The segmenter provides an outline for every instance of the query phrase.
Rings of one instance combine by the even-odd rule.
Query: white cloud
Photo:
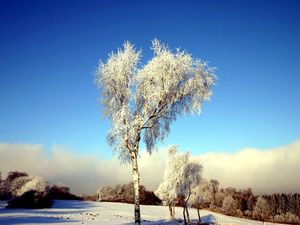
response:
[[[204,167],[206,177],[217,179],[225,187],[229,186],[241,188],[251,187],[255,193],[286,192],[299,192],[300,188],[300,140],[291,144],[273,149],[263,150],[252,148],[246,148],[231,154],[229,153],[211,153],[202,155],[197,157],[202,163]]]
[[[125,183],[131,181],[131,171],[129,166],[121,164],[116,158],[109,160],[105,160],[96,155],[80,155],[58,146],[54,146],[50,154],[45,153],[42,145],[0,143],[0,171],[5,174],[9,171],[16,170],[29,172],[29,174],[42,176],[53,183],[60,182],[70,186],[72,191],[78,194],[83,193],[95,193],[96,189],[101,185],[113,185],[119,183]],[[231,186],[239,188],[252,187],[256,193],[271,192],[299,192],[300,188],[300,141],[288,145],[274,149],[264,150],[249,148],[243,149],[234,153],[209,153],[193,157],[200,160],[204,167],[204,176],[210,179],[213,178],[219,180],[223,187]],[[166,149],[155,152],[150,156],[145,152],[142,152],[139,163],[141,178],[141,182],[148,188],[154,190],[162,180],[167,154]]]
[[[72,191],[78,194],[83,193],[95,193],[97,188],[101,185],[114,185],[120,183],[126,183],[131,181],[131,171],[128,165],[121,164],[116,157],[110,160],[105,160],[96,155],[79,155],[55,145],[50,154],[47,155],[41,145],[21,144],[0,143],[0,170],[4,176],[7,172],[15,170],[27,172],[29,174],[42,176],[54,183],[60,182],[70,186]],[[151,189],[155,189],[161,180],[164,169],[164,161],[166,158],[165,151],[160,152],[155,152],[151,157],[147,154],[142,152],[140,160],[141,178],[142,183]]]

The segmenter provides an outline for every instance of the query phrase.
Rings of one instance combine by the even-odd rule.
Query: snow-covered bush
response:
[[[237,203],[233,198],[231,195],[229,195],[225,197],[223,201],[222,207],[222,211],[226,214],[232,216],[234,216],[236,213],[237,207]]]
[[[20,189],[22,189],[22,187],[33,179],[32,177],[26,176],[21,176],[16,178],[11,182],[9,190],[13,196],[21,195],[19,193]]]
[[[28,177],[28,174],[25,172],[14,171],[10,171],[7,176],[5,180],[3,182],[3,198],[6,199],[10,199],[15,194],[16,186],[18,186],[18,184],[13,184],[16,179],[23,177]],[[13,190],[14,194],[12,192]]]
[[[9,201],[6,207],[7,208],[50,208],[52,205],[52,200],[48,193],[46,192],[39,192],[35,190],[29,190],[23,194],[14,198]]]
[[[28,182],[17,191],[17,196],[19,196],[25,193],[26,192],[34,190],[34,191],[41,192],[47,192],[49,189],[49,183],[42,177],[37,176]]]
[[[11,199],[8,203],[7,207],[10,208],[47,208],[51,207],[52,203],[52,200],[50,195],[49,194],[49,185],[47,181],[43,178],[41,177],[32,177],[22,176],[24,177],[19,177],[14,179],[13,182],[11,182],[13,190],[15,194],[15,197]]]
[[[133,203],[134,202],[133,197],[134,186],[133,182],[129,182],[129,183],[121,185],[119,184],[114,187],[106,186],[101,186],[97,191],[98,201],[115,202]],[[160,203],[160,201],[157,197],[152,191],[148,191],[143,185],[140,185],[140,203],[146,205],[156,205]]]
[[[115,200],[117,195],[116,194],[114,188],[113,188],[109,186],[102,186],[97,190],[98,200],[101,201],[111,201]]]

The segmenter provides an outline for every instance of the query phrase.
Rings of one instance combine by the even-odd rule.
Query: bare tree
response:
[[[125,42],[122,49],[119,49],[117,53],[111,53],[106,62],[100,62],[96,75],[96,82],[102,94],[102,102],[104,106],[105,114],[110,120],[112,126],[109,132],[108,137],[109,142],[119,154],[119,157],[124,161],[131,162],[134,185],[135,207],[135,223],[140,225],[139,188],[139,182],[140,178],[138,166],[138,158],[140,142],[143,137],[147,151],[151,154],[157,142],[163,140],[169,132],[171,122],[175,120],[179,114],[200,113],[202,102],[210,99],[212,93],[211,89],[215,81],[214,69],[208,66],[207,63],[197,59],[193,59],[191,55],[184,51],[177,49],[174,53],[165,45],[156,40],[152,41],[153,58],[144,65],[140,67],[141,51],[137,51],[131,43]]]

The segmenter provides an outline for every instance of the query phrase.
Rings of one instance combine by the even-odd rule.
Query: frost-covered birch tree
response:
[[[118,49],[116,53],[112,52],[106,62],[100,62],[99,66],[96,72],[96,82],[102,94],[102,102],[104,106],[104,112],[111,122],[111,128],[108,135],[108,140],[113,149],[119,153],[119,156],[123,161],[131,162],[134,185],[135,217],[135,223],[140,225],[139,188],[139,181],[138,156],[140,143],[143,139],[146,146],[146,150],[151,154],[157,142],[162,140],[166,137],[170,130],[170,125],[179,115],[193,113],[200,113],[202,102],[209,100],[212,93],[212,88],[215,78],[214,73],[214,69],[205,62],[199,59],[195,59],[185,51],[178,49],[171,51],[170,48],[156,39],[152,40],[153,57],[144,65],[140,65],[141,51],[135,49],[133,45],[128,42],[125,42],[122,49]]]
[[[167,166],[164,173],[164,177],[163,181],[159,186],[156,192],[161,199],[162,199],[164,204],[169,206],[170,216],[172,218],[174,218],[175,210],[171,210],[174,205],[178,199],[182,205],[183,209],[184,224],[190,223],[188,208],[188,202],[192,193],[192,188],[196,186],[200,182],[201,178],[202,166],[198,163],[190,161],[189,154],[188,152],[182,154],[178,153],[177,146],[170,146],[168,152],[168,161]]]
[[[211,189],[210,184],[206,179],[202,179],[200,183],[192,189],[191,199],[190,199],[192,206],[193,206],[197,209],[198,217],[199,222],[201,223],[200,209],[206,206],[206,207],[209,206],[210,203],[213,202],[213,197],[214,199],[213,193]]]
[[[193,162],[188,162],[185,166],[183,171],[182,178],[178,185],[177,190],[178,197],[181,199],[183,208],[183,212],[184,220],[185,224],[190,224],[190,218],[188,209],[190,197],[192,192],[192,188],[196,186],[199,182],[201,178],[201,175],[202,167],[200,164]]]
[[[170,220],[174,220],[175,218],[175,205],[177,197],[175,192],[174,187],[172,183],[165,179],[159,186],[155,193],[162,201],[164,205],[168,206],[169,212]]]

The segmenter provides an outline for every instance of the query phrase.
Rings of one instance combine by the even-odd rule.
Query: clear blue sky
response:
[[[100,96],[93,82],[93,72],[96,68],[99,59],[106,59],[108,53],[121,46],[124,40],[128,40],[135,44],[137,48],[142,48],[145,62],[151,56],[150,41],[156,37],[174,47],[180,47],[190,52],[193,56],[209,61],[211,65],[217,67],[218,79],[211,102],[205,103],[200,117],[195,116],[181,117],[172,125],[170,135],[162,145],[177,143],[184,149],[192,150],[194,154],[211,151],[228,151],[232,152],[244,147],[270,148],[290,143],[300,138],[300,1],[283,0],[279,1],[135,1],[36,1],[26,0],[20,1],[0,0],[0,142],[42,144],[48,151],[55,144],[69,148],[76,152],[98,153],[106,157],[112,156],[105,139],[109,124],[107,120],[101,120]]]

